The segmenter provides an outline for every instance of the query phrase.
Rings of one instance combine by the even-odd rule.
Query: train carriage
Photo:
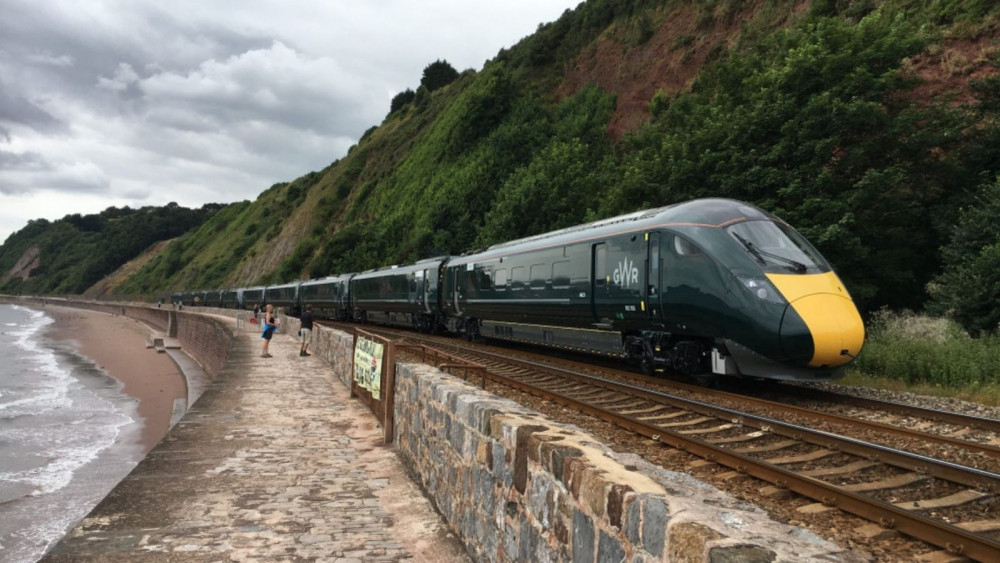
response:
[[[395,266],[356,274],[349,281],[349,293],[352,316],[355,321],[410,327],[429,332],[436,331],[441,325],[440,306],[439,301],[440,271],[447,258],[440,257],[422,261],[406,266]]]
[[[264,290],[264,305],[273,305],[275,309],[284,308],[285,313],[295,315],[299,314],[299,299],[298,295],[299,287],[302,282],[298,281],[290,283],[268,286]]]
[[[690,374],[740,374],[783,379],[828,380],[841,376],[841,367],[860,352],[865,332],[858,311],[831,267],[804,238],[779,219],[743,202],[710,198],[631,214],[502,244],[450,261],[445,269],[442,305],[452,329],[468,334],[543,344],[624,357],[650,371],[668,369]]]
[[[241,291],[236,288],[231,288],[222,290],[220,298],[222,308],[232,309],[236,309],[240,308],[240,303]]]
[[[252,310],[255,305],[263,307],[264,303],[264,294],[265,286],[252,286],[254,287],[244,288],[241,290],[242,296],[240,301],[242,310]]]
[[[200,305],[207,307],[213,307],[218,308],[222,306],[222,298],[223,290],[209,290],[204,292]]]
[[[311,304],[315,315],[319,317],[328,318],[342,321],[350,318],[350,304],[348,300],[348,285],[352,275],[332,276],[324,278],[302,282],[299,289],[299,297],[300,307]]]

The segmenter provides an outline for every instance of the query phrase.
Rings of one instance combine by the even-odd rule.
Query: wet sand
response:
[[[123,392],[139,400],[138,413],[143,419],[140,439],[144,455],[162,439],[169,429],[175,399],[186,398],[186,386],[183,375],[168,355],[146,347],[146,342],[151,332],[145,325],[133,319],[85,310],[49,305],[42,310],[56,322],[49,325],[47,336],[52,339],[72,342],[79,353],[93,361],[110,375],[123,383]]]

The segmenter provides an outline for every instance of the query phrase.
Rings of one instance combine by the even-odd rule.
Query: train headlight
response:
[[[757,298],[771,303],[780,304],[784,304],[785,300],[772,283],[765,278],[754,277],[736,276],[739,280],[748,291]]]

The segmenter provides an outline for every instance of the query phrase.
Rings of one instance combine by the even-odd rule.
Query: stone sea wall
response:
[[[399,455],[475,561],[719,561],[844,560],[842,549],[800,529],[772,521],[766,514],[684,474],[669,472],[634,455],[615,452],[575,426],[556,423],[537,412],[425,365],[399,363],[396,370],[394,447]],[[350,385],[353,336],[318,326],[310,350],[331,365],[331,380]],[[299,325],[295,318],[282,318],[283,329],[293,336]]]

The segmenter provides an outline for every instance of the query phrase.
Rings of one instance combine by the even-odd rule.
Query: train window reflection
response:
[[[675,235],[674,240],[674,250],[678,256],[691,256],[701,254],[701,250],[691,242]]]
[[[725,229],[750,253],[760,257],[767,265],[786,268],[790,265],[804,269],[827,271],[830,267],[823,257],[795,230],[783,224],[767,220],[738,222]]]

